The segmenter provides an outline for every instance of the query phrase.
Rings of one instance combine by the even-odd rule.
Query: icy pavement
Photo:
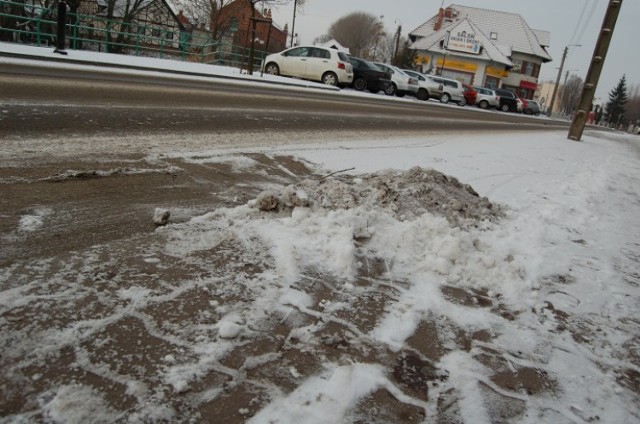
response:
[[[590,133],[581,144],[569,141],[561,134],[528,135],[503,134],[328,142],[248,149],[209,150],[157,139],[147,153],[149,162],[164,167],[225,163],[227,190],[249,189],[249,200],[211,205],[209,212],[144,233],[37,258],[20,257],[0,270],[0,298],[2,422],[112,422],[395,423],[399,422],[480,423],[619,423],[640,421],[639,259],[640,255],[640,143],[636,137]],[[63,211],[43,206],[29,209],[3,239],[14,243],[46,228]],[[2,185],[18,191],[24,182],[6,179]],[[98,178],[134,178],[104,171]],[[301,159],[285,162],[275,157],[290,155]]]

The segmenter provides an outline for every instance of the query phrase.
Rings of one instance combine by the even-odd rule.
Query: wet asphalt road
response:
[[[203,78],[196,80],[166,75],[124,75],[111,72],[58,70],[17,65],[6,65],[0,71],[0,137],[58,136],[67,134],[77,136],[159,134],[187,132],[200,134],[251,131],[271,132],[344,130],[349,131],[415,132],[424,131],[529,131],[567,129],[566,123],[507,113],[481,111],[474,107],[445,106],[433,101],[423,102],[407,97],[403,99],[356,93],[351,90],[334,91],[307,89],[302,91],[284,86],[258,83],[237,84],[230,80]]]

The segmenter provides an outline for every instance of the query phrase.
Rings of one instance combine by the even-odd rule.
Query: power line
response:
[[[581,25],[582,20],[589,3],[592,0],[587,0],[584,4],[578,20],[576,23],[576,26],[569,42],[569,44],[574,44],[574,40],[577,33]]]
[[[576,44],[580,44],[581,41],[592,17],[596,8],[598,0],[594,0],[594,2],[589,13],[588,17],[576,42]]]

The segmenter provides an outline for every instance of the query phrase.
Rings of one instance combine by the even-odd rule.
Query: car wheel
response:
[[[450,102],[451,98],[449,94],[444,92],[440,100],[442,104],[443,103],[446,104]]]
[[[461,106],[465,106],[467,104],[466,99],[467,98],[463,98],[459,103],[458,101],[458,105]]]
[[[358,91],[362,91],[366,89],[367,87],[367,82],[365,78],[359,77],[354,80],[353,85],[354,89]]]
[[[429,94],[427,90],[423,88],[420,88],[416,94],[416,98],[419,100],[425,101],[428,100],[429,96]]]
[[[266,73],[272,75],[280,75],[280,73],[278,65],[274,63],[270,63],[266,65],[265,70]]]
[[[392,84],[388,86],[385,90],[385,94],[391,96],[395,94],[397,89],[396,85],[392,83]]]
[[[508,112],[510,109],[508,104],[504,104],[502,105],[501,105],[500,109],[504,112]]]
[[[338,79],[336,74],[332,72],[326,72],[322,77],[321,79],[322,83],[328,85],[333,86],[337,86],[338,84]]]
[[[478,106],[482,109],[487,109],[489,106],[487,101],[486,100],[482,100],[482,102],[481,100]]]

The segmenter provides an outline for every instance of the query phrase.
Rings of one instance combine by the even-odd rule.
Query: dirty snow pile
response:
[[[286,187],[281,193],[267,191],[260,194],[256,200],[256,207],[263,211],[292,209],[296,207],[309,207],[314,206],[326,209],[348,209],[362,206],[368,209],[384,209],[398,220],[412,220],[428,212],[443,216],[453,225],[467,227],[485,219],[492,220],[501,215],[498,208],[494,209],[492,203],[485,197],[481,198],[468,184],[462,184],[455,178],[432,169],[415,167],[407,171],[382,171],[378,173],[359,176],[334,176],[318,179],[306,179],[298,184]]]

